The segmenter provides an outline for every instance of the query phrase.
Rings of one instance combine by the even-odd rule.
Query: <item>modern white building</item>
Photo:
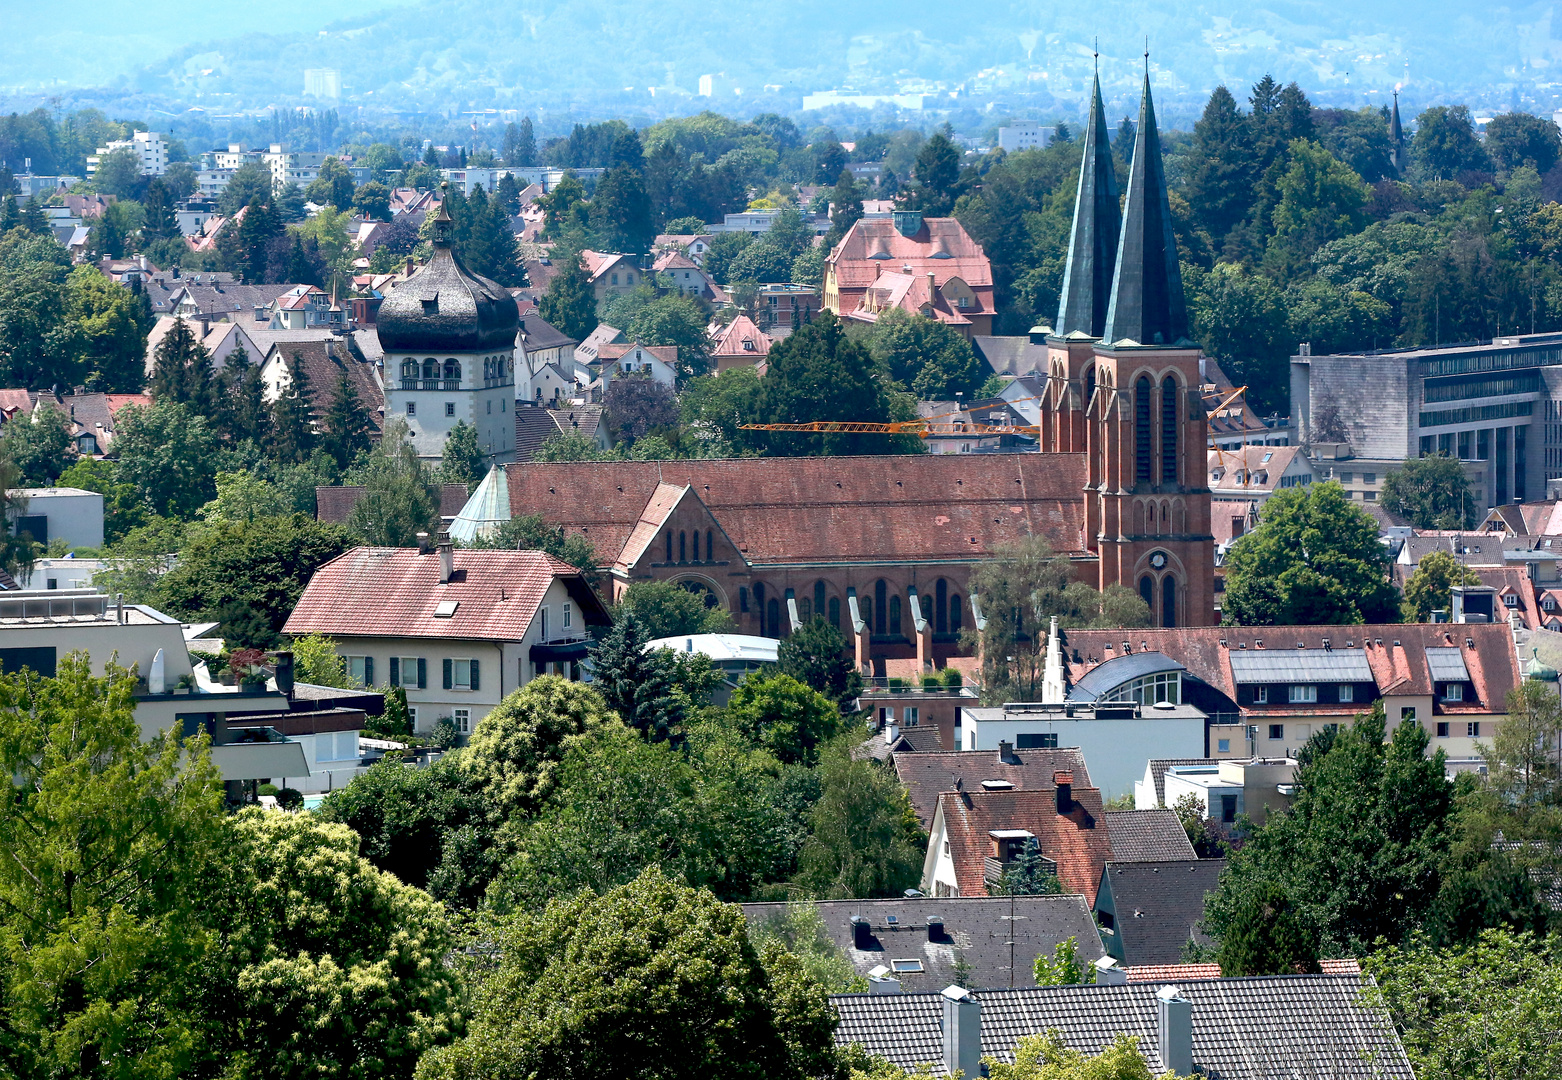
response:
[[[139,159],[141,176],[160,176],[166,173],[169,164],[167,143],[159,133],[147,131],[139,131],[134,133],[131,139],[110,141],[105,147],[98,147],[95,154],[87,158],[87,174],[89,178],[95,175],[103,157],[120,150],[132,150]]]
[[[467,271],[453,251],[450,236],[452,221],[442,205],[435,223],[432,256],[428,264],[390,290],[377,315],[378,337],[384,353],[387,422],[398,417],[406,422],[417,454],[428,461],[441,458],[451,430],[462,420],[477,430],[479,446],[490,462],[513,461],[515,441],[515,355],[519,308],[505,287]]]
[[[1269,812],[1289,807],[1294,790],[1293,780],[1297,762],[1294,758],[1276,759],[1226,760],[1171,765],[1165,769],[1163,780],[1165,807],[1172,807],[1191,794],[1196,799],[1206,818],[1233,825],[1240,815],[1248,815],[1258,826],[1263,824]],[[1153,778],[1153,766],[1148,766],[1144,779],[1134,782],[1135,809],[1156,809],[1158,804]]]
[[[1019,748],[1078,747],[1089,764],[1090,776],[1105,798],[1132,793],[1148,758],[1202,758],[1206,752],[1206,714],[1194,706],[1164,700],[1153,704],[1125,701],[1082,703],[1007,703],[1000,707],[960,707],[957,713],[956,737],[960,750],[998,750],[1000,742]]]
[[[334,100],[340,98],[342,88],[340,70],[328,68],[318,68],[304,70],[304,95],[313,97]]]
[[[26,531],[39,543],[46,547],[53,539],[63,539],[71,548],[82,547],[99,548],[103,545],[104,507],[102,494],[69,487],[23,489],[27,504],[21,513],[13,516],[12,528],[17,532]]]
[[[1056,136],[1056,128],[1052,126],[1045,126],[1035,121],[1014,120],[998,129],[999,148],[1011,153],[1025,150],[1046,148]]]

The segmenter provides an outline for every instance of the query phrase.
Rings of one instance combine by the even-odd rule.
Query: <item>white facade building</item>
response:
[[[21,513],[13,516],[12,526],[16,531],[28,530],[36,541],[46,546],[52,539],[63,539],[71,547],[99,548],[103,545],[104,511],[103,496],[99,493],[69,487],[25,488],[26,506]]]
[[[104,147],[97,148],[96,153],[87,158],[87,173],[89,178],[95,175],[103,157],[120,150],[132,150],[138,157],[142,176],[160,176],[166,173],[168,166],[168,144],[158,132],[139,131],[134,133],[132,139],[111,141]]]
[[[1046,148],[1053,140],[1056,135],[1056,127],[1042,125],[1038,122],[1016,120],[998,129],[999,147],[1005,151],[1011,153],[1025,150]]]

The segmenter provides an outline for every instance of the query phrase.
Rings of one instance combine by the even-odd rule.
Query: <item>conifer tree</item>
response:
[[[145,215],[143,238],[147,241],[175,238],[180,235],[174,211],[174,201],[168,187],[160,177],[153,177],[141,201]]]
[[[336,462],[338,467],[345,470],[354,460],[360,452],[369,448],[369,423],[356,389],[344,367],[339,373],[331,404],[323,420],[323,448]]]
[[[0,236],[21,225],[21,213],[17,205],[17,201],[14,195],[8,194],[0,198]]]
[[[266,419],[266,405],[264,399],[264,384],[259,366],[252,363],[247,351],[241,345],[227,356],[220,381],[219,404],[216,415],[223,434],[233,442],[238,443],[247,439],[260,440]]]
[[[211,356],[201,343],[197,341],[189,324],[182,317],[176,319],[154,352],[154,370],[148,391],[156,401],[188,402],[192,397],[192,377],[195,370],[203,365],[206,371],[210,372]]]
[[[301,355],[295,352],[288,366],[289,384],[271,406],[270,427],[270,444],[273,458],[284,464],[301,464],[309,459],[315,443],[308,389],[308,378],[304,369]]]
[[[475,427],[461,419],[451,430],[447,439],[441,466],[441,481],[446,483],[466,485],[469,495],[483,479],[483,455],[479,446]]]
[[[591,652],[594,671],[594,686],[607,704],[625,724],[639,731],[647,740],[655,742],[670,740],[681,744],[682,706],[674,695],[670,666],[664,659],[664,654],[648,654],[644,649],[646,638],[633,612],[626,612],[616,621],[612,630]]]
[[[549,283],[547,290],[539,301],[539,314],[550,324],[577,340],[584,340],[598,325],[595,294],[578,251],[566,249],[555,253],[555,260],[564,267]]]
[[[36,235],[44,235],[50,232],[46,217],[41,205],[36,196],[30,196],[22,209],[21,214],[20,226],[27,231]]]
[[[1255,160],[1249,120],[1238,111],[1236,100],[1223,84],[1215,89],[1194,129],[1194,149],[1190,157],[1192,165],[1188,181],[1188,200],[1217,246],[1230,230],[1244,219],[1252,202],[1255,176]]]

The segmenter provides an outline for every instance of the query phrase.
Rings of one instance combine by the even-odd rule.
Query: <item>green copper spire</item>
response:
[[[1108,311],[1102,336],[1107,344],[1127,340],[1143,345],[1172,345],[1188,337],[1188,320],[1149,79],[1147,70]]]
[[[1105,324],[1121,222],[1118,195],[1098,73],[1094,84],[1091,113],[1085,133],[1074,217],[1056,327],[1059,336],[1077,331],[1099,339]]]

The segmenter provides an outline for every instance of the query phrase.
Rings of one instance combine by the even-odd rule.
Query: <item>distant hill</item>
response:
[[[212,39],[193,43],[191,25],[180,23],[187,43],[127,74],[124,91],[160,99],[246,108],[301,101],[305,68],[339,69],[346,104],[449,111],[486,107],[603,115],[690,111],[701,75],[715,75],[712,107],[733,113],[764,106],[795,112],[806,92],[849,86],[864,92],[914,89],[917,82],[965,89],[980,104],[1070,112],[1088,87],[1093,35],[1102,34],[1102,75],[1110,97],[1126,105],[1134,100],[1147,35],[1158,91],[1170,109],[1192,108],[1221,80],[1245,88],[1266,72],[1298,82],[1321,104],[1380,102],[1403,80],[1408,105],[1454,96],[1484,110],[1516,106],[1550,112],[1562,87],[1562,43],[1552,37],[1552,4],[1499,8],[1450,0],[1364,4],[1333,0],[1296,0],[1256,5],[1227,0],[1191,5],[1112,0],[1100,5],[1004,3],[962,9],[931,0],[844,9],[836,2],[801,0],[782,5],[743,0],[704,6],[612,0],[431,1],[349,17],[318,33],[319,19],[298,30],[300,3],[289,2],[240,35],[214,23]],[[153,56],[157,22],[141,21],[117,48],[112,25],[72,19],[70,36],[51,55],[26,54],[25,34],[0,47],[0,58],[12,61],[4,83],[53,66],[80,79],[82,54],[112,57]]]

